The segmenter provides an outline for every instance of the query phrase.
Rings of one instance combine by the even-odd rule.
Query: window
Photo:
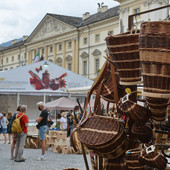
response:
[[[44,49],[42,49],[42,54],[44,54]]]
[[[12,62],[14,62],[14,56],[12,56]]]
[[[83,38],[83,43],[84,45],[87,44],[87,37]]]
[[[135,10],[134,8],[134,14],[140,13],[140,8],[136,8]]]
[[[68,70],[72,71],[71,70],[72,68],[72,64],[70,63],[68,63]]]
[[[68,48],[71,48],[72,46],[72,42],[70,40],[68,43]]]
[[[24,58],[26,61],[27,57],[26,53],[24,53],[24,54]]]
[[[95,62],[96,73],[98,73],[99,69],[99,59],[96,59]]]
[[[6,63],[8,63],[8,58],[6,58]]]
[[[87,75],[87,61],[84,61],[83,64],[83,75]]]
[[[50,53],[54,52],[53,51],[53,47],[50,47]]]
[[[99,42],[100,40],[100,36],[101,35],[97,34],[95,36],[95,42]]]
[[[20,55],[18,55],[18,60],[20,60]]]
[[[62,48],[62,44],[59,44],[59,49],[61,52]]]

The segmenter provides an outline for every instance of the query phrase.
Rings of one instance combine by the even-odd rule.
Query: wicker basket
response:
[[[143,125],[145,124],[134,123],[132,127],[131,131],[140,142],[145,143],[149,143],[152,139],[153,135],[152,128],[150,124],[147,124]]]
[[[142,149],[138,148],[134,148],[136,149],[131,149],[126,151],[125,156],[127,166],[128,170],[132,170],[136,169],[141,170],[145,170],[145,166],[140,164],[139,161],[139,157],[141,153]]]
[[[105,162],[105,166],[104,170],[127,170],[126,165],[126,161],[124,156],[120,157],[119,157],[115,159],[107,159],[106,157]]]
[[[167,117],[167,111],[169,100],[170,99],[162,98],[156,98],[146,97],[146,100],[147,104],[149,107],[150,108],[153,120],[160,121],[164,121]]]
[[[78,130],[78,137],[80,141],[81,142],[90,150],[91,150],[96,154],[103,157],[110,159],[112,159],[116,158],[120,156],[126,151],[128,143],[125,132],[123,126],[123,124],[116,119],[111,118],[113,117],[99,116],[94,116],[92,117],[87,119],[87,121],[81,125],[81,126]]]
[[[122,114],[131,118],[133,121],[141,123],[146,123],[149,119],[151,115],[151,114],[150,110],[128,99],[130,98],[126,96],[130,96],[129,95],[128,93],[127,95],[120,99],[118,103],[117,108],[118,113]]]
[[[139,157],[139,162],[143,165],[147,165],[148,167],[157,168],[159,170],[163,170],[165,169],[167,164],[167,160],[161,153],[154,151],[153,146],[149,146],[148,148],[143,149],[140,156]]]
[[[143,95],[150,97],[166,98],[170,98],[170,56],[170,22],[163,21],[159,21],[157,22],[145,22],[141,24],[141,29],[139,37],[139,48],[140,58],[142,65],[142,73],[144,84],[144,91]]]
[[[158,35],[156,34],[160,35],[160,34],[165,36],[168,35],[166,36],[170,35],[170,22],[168,21],[156,21],[150,22],[150,21],[148,22],[143,22],[141,25],[140,34],[145,35]]]
[[[120,78],[120,84],[124,85],[128,85],[139,84],[139,81],[141,81],[141,70],[139,54],[139,43],[138,39],[139,35],[138,33],[134,34],[126,33],[128,34],[121,34],[114,36],[108,36],[106,39],[107,46],[109,51],[109,53],[113,60],[116,68],[119,74]]]

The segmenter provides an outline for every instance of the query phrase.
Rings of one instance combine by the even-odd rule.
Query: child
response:
[[[7,124],[9,123],[6,117],[6,113],[5,112],[1,113],[3,114],[3,117],[1,121],[1,124],[3,128],[2,133],[4,136],[4,140],[5,140],[4,144],[6,144],[7,136],[6,137],[7,131]]]

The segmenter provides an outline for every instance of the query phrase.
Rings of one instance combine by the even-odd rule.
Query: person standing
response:
[[[38,108],[41,112],[40,116],[36,119],[37,124],[38,123],[37,127],[39,131],[39,133],[41,144],[42,154],[38,159],[37,157],[37,161],[46,160],[46,156],[45,152],[46,150],[46,146],[45,142],[47,130],[47,126],[48,112],[44,105],[44,102],[38,102],[37,104]]]
[[[28,116],[26,115],[27,107],[26,105],[21,105],[20,111],[16,116],[16,118],[19,118],[21,116],[23,117],[20,119],[20,123],[22,130],[22,132],[21,133],[16,135],[16,144],[15,155],[15,159],[13,159],[17,162],[23,162],[26,160],[23,158],[23,154],[25,142],[27,134],[28,130],[27,132],[28,122],[29,124]]]
[[[8,122],[12,121],[11,120],[12,118],[12,112],[8,112],[7,117],[7,118]],[[7,130],[8,134],[8,138],[9,140],[8,144],[11,144],[11,132],[10,134]],[[8,123],[7,127],[8,129],[9,124],[9,123]]]
[[[8,121],[6,117],[6,113],[5,112],[1,113],[3,114],[3,118],[1,120],[2,132],[4,136],[4,144],[6,144],[7,138],[6,133],[7,135],[7,127]]]
[[[12,137],[11,150],[11,155],[10,160],[13,160],[14,156],[13,158],[14,149],[15,147],[17,134],[16,133],[12,133]],[[20,104],[17,108],[17,112],[14,113],[12,119],[14,120],[15,119],[17,114],[21,112],[21,106]]]
[[[66,118],[67,113],[66,112],[62,112],[60,120],[60,130],[65,131],[67,131],[67,116]]]

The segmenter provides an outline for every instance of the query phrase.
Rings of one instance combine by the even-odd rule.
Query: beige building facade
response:
[[[105,58],[102,56],[106,56],[107,50],[105,39],[109,34],[115,35],[121,32],[124,32],[128,30],[128,16],[133,14],[168,5],[170,4],[169,0],[117,0],[120,4],[120,6],[115,7],[108,9],[108,7],[104,5],[98,5],[97,13],[91,15],[87,12],[81,17],[74,17],[47,13],[40,23],[37,26],[29,36],[23,36],[23,40],[17,43],[17,40],[13,40],[13,44],[7,48],[0,49],[0,71],[12,69],[18,67],[25,65],[31,64],[38,51],[39,52],[39,56],[63,67],[76,73],[86,77],[93,80],[96,78],[99,71],[105,62]],[[146,21],[164,20],[168,18],[170,13],[168,8],[166,8],[161,10],[134,17],[134,23],[140,27],[140,23]]]

